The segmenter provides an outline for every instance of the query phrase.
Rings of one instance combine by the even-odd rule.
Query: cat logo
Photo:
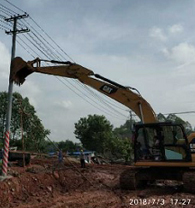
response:
[[[104,92],[108,93],[109,94],[115,93],[117,90],[117,88],[107,85],[103,85],[100,89]]]

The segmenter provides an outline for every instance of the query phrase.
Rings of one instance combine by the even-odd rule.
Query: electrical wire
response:
[[[8,30],[11,29],[1,24],[0,25],[0,26],[4,28],[6,30]]]
[[[83,92],[76,87],[70,82],[67,80],[65,81],[67,82],[70,84],[68,85],[63,82],[63,84],[74,92],[75,94],[80,95],[80,97],[86,101],[91,104],[95,107],[96,107],[96,109],[98,105],[99,106],[99,104],[93,100],[91,100],[91,99],[87,94],[83,94]],[[31,55],[29,51],[27,51],[27,49],[21,44],[20,44],[31,56],[35,58],[32,54]],[[110,112],[112,113],[111,114],[109,114],[107,112],[106,110],[105,113],[107,113],[108,115],[110,115],[112,114],[112,117],[113,115],[114,114],[116,115],[115,113],[112,112],[115,112],[116,111]],[[73,91],[73,88],[80,92],[81,93],[77,93],[74,89]],[[86,97],[87,98],[91,101],[93,101],[91,102],[87,101]],[[71,85],[74,87],[72,88],[68,87]],[[94,102],[97,106],[94,105],[94,104],[91,103]],[[61,81],[62,82],[59,78],[58,81]],[[84,96],[81,96],[82,93]],[[21,38],[18,39],[22,40]],[[123,117],[127,118],[126,116]],[[98,107],[98,108],[99,109],[101,108]],[[36,54],[38,55],[37,52]],[[65,78],[63,79],[65,80]]]
[[[5,18],[7,17],[1,14],[0,15],[1,18]]]
[[[10,16],[10,14],[13,15],[10,13],[9,13],[2,8],[0,6],[0,11],[4,13],[5,15]]]
[[[40,38],[32,31],[33,35],[35,35],[37,39],[39,39],[40,43],[44,44],[45,47],[47,47],[47,49],[50,49],[40,40]],[[44,50],[44,48],[39,44],[40,47],[43,49],[41,51],[44,53],[45,56],[48,57],[50,54],[47,53],[48,54],[48,56],[46,55],[46,50]],[[32,36],[30,37],[38,44],[38,42]],[[37,25],[39,24],[36,23]],[[33,21],[36,22],[34,20]],[[34,46],[36,46],[33,44]],[[67,55],[67,53],[65,53]],[[55,55],[54,53],[53,55]],[[58,56],[57,58],[59,58]],[[31,44],[32,44],[32,41]],[[41,29],[42,30],[42,28]],[[49,51],[47,50],[47,51]],[[39,26],[40,27],[40,26]],[[44,39],[45,40],[45,39]],[[53,41],[53,40],[52,41]],[[48,42],[47,42],[48,43]],[[51,46],[51,45],[50,45]],[[59,46],[58,46],[59,47]],[[43,52],[44,51],[44,52]],[[61,54],[60,54],[61,55]]]
[[[28,26],[29,24],[30,28],[34,29],[32,31],[34,30],[36,34],[38,34],[43,40],[43,42],[44,40],[46,44],[44,45],[50,46],[52,49],[53,50],[59,55],[58,57],[58,59],[60,55],[61,57],[64,61],[64,57],[62,56],[63,55],[58,52],[60,51],[57,51],[55,47],[50,43],[48,43],[50,42],[46,40],[33,26],[25,20],[24,20],[27,24]],[[34,33],[34,32],[31,33],[35,34]]]
[[[70,59],[74,62],[74,61],[58,44],[41,28],[35,21],[35,20],[30,17],[30,18],[37,27],[50,39],[50,41],[56,45],[61,52],[60,52],[59,51],[55,49],[55,47],[50,44],[32,25],[31,28],[33,28],[32,32],[32,36],[31,34],[24,35],[24,36],[31,45],[42,54],[49,59],[52,57],[53,59],[64,60],[63,55],[60,53],[62,52],[64,54]],[[29,47],[32,51],[40,57],[42,58],[37,52],[30,47],[29,46],[26,42],[21,39],[23,38],[19,38],[19,41],[17,41],[22,48],[29,54],[34,58],[36,58],[34,56],[25,46]],[[101,98],[98,98],[97,94],[95,94],[91,91],[85,86],[85,91],[87,91],[95,98],[100,101],[100,99]],[[102,102],[108,107],[113,110],[112,114],[116,112],[116,109],[112,108],[109,107],[111,106],[105,102],[107,101],[101,101]],[[9,10],[7,7],[3,7],[5,8],[9,11],[3,10],[3,11],[7,13],[11,14],[13,13],[17,14],[13,10]],[[26,13],[11,3],[9,1],[5,0],[7,2],[11,5],[23,12]],[[68,85],[72,85],[74,89],[75,89],[79,92],[78,87],[76,87],[71,83],[67,81],[70,84]],[[25,24],[23,24],[19,23],[20,27],[22,24],[22,27],[27,25]],[[24,20],[27,24],[28,25],[31,25],[25,20]],[[85,94],[85,97],[91,98]],[[83,95],[84,92],[81,92],[81,89],[80,91]],[[4,16],[2,15],[2,17],[6,17]],[[75,90],[74,91],[74,93],[76,93]],[[121,115],[120,111],[119,114]],[[123,115],[122,115],[122,116],[126,117]],[[34,30],[35,30],[35,32],[33,31]],[[52,49],[49,48],[51,47]],[[54,50],[55,52],[52,51]]]
[[[12,14],[18,14],[16,12],[7,7],[0,3],[1,8],[2,7],[10,12],[12,12]]]
[[[21,45],[21,42],[17,40],[15,41],[29,54],[35,59],[36,57],[27,49],[26,48],[22,43]]]
[[[6,2],[20,11],[24,12],[25,14],[25,11],[13,4],[7,0],[3,0]]]
[[[161,113],[164,115],[177,114],[188,114],[195,113],[195,111],[185,111],[187,112],[183,112],[169,113]]]
[[[5,31],[4,25],[3,27],[0,23],[0,29]]]
[[[75,86],[73,86],[73,84],[69,82],[69,84],[70,84],[75,88],[82,93],[84,93],[80,90]],[[113,111],[115,114],[116,110],[117,109],[112,109],[115,111]],[[47,52],[42,48],[41,46],[42,50],[44,50],[44,52]],[[47,53],[49,57],[51,54],[49,54]],[[113,108],[109,106],[109,110],[111,108]],[[92,93],[93,97],[95,97],[94,94],[93,95]],[[120,113],[119,113],[120,115],[122,114]],[[44,53],[44,54],[45,54],[46,53]],[[54,58],[55,58],[55,57],[54,56]],[[58,58],[59,60],[59,57]],[[68,80],[67,81],[68,83]],[[91,94],[91,91],[90,92]],[[86,97],[86,94],[85,95]],[[104,101],[104,103],[105,103],[105,102]],[[108,104],[107,105],[108,107]],[[124,115],[123,114],[123,116],[124,116]],[[125,115],[125,117],[126,117],[126,116]]]
[[[42,53],[40,54],[44,54],[48,59],[50,57],[36,45],[33,41],[24,34],[24,36],[36,49]],[[40,58],[43,58],[41,55]]]
[[[80,88],[78,88],[71,83],[67,80],[67,82],[71,85],[78,91],[85,96],[80,96],[83,98],[87,98],[91,101],[95,103],[95,104],[100,107],[104,107],[103,108],[105,111],[105,106],[106,105],[102,106],[101,103],[97,103],[96,101],[91,99],[91,97],[89,97],[88,93],[86,94],[83,92],[82,91]],[[113,110],[112,112],[110,108],[107,108],[107,112],[111,113],[113,115],[118,116],[120,115],[117,115],[115,110]]]
[[[104,99],[103,100],[103,95],[102,97],[100,96],[91,89],[87,85],[80,83],[79,82],[80,86],[81,86],[87,90],[91,95],[92,93],[92,96],[100,101],[100,102],[104,104],[109,108],[107,109],[112,109],[116,114],[117,112],[119,116],[120,115],[124,117],[126,117],[126,116],[117,110],[110,104]],[[107,96],[103,94],[105,97]],[[77,81],[76,79],[75,81]]]
[[[106,105],[110,106],[114,106],[119,109],[123,111],[127,111],[125,110],[127,109],[121,108],[117,105],[115,105],[115,102],[118,104],[120,103],[118,101],[113,102],[113,100],[110,100],[112,99],[103,94],[97,94],[96,92],[86,85],[82,84],[84,83],[78,82],[79,84],[85,88],[90,92],[92,93],[101,100],[105,103],[106,103]],[[114,110],[116,110],[115,108]]]
[[[31,17],[30,18],[37,26],[38,27],[39,27],[44,34],[59,48],[67,57],[75,63],[75,61],[61,48],[48,34],[37,24],[39,23],[35,23],[37,22]]]
[[[55,78],[56,78],[63,84],[76,94],[83,99],[88,103],[97,109],[104,112],[106,114],[112,117],[114,117],[120,120],[125,120],[123,119],[119,119],[119,118],[114,116],[111,114],[110,114],[106,111],[102,109],[97,106],[96,106],[84,97],[83,97],[78,93],[75,91],[65,83],[64,82],[64,81],[59,78],[55,76]]]
[[[13,27],[13,24],[9,23],[11,22],[7,22],[3,21],[0,17],[0,22],[1,22],[6,25],[10,27]],[[10,29],[11,29],[12,28],[10,28]]]
[[[69,82],[69,84],[71,84],[71,85],[82,93],[84,92],[82,92],[76,87],[72,85],[72,83]],[[33,33],[41,42],[40,38],[35,35],[33,31]],[[112,109],[115,111],[113,111],[115,114],[116,110],[117,109]],[[41,46],[42,50],[44,50],[44,55],[46,51],[45,51]],[[107,104],[107,107],[108,105],[110,110],[111,107]],[[47,57],[51,55],[51,54],[46,53],[49,55]],[[119,114],[121,115],[120,111]],[[58,59],[60,58],[58,57],[57,57]],[[94,94],[93,97],[95,97]],[[33,39],[35,42],[34,38]],[[123,114],[122,116],[124,116]],[[40,45],[39,44],[39,46],[40,46]],[[54,55],[55,55],[55,54],[54,53]],[[55,58],[55,57],[54,56],[54,58]],[[67,80],[67,82],[68,82],[68,81]],[[91,94],[91,91],[90,92]],[[85,94],[85,96],[86,96],[86,95]],[[105,102],[104,101],[104,103],[105,103]],[[126,116],[125,115],[125,117],[126,117]]]

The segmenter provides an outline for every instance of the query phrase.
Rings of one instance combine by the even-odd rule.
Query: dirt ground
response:
[[[9,168],[9,174],[13,176],[13,177],[0,182],[0,207],[3,208],[11,207],[16,208],[116,208],[139,207],[186,207],[190,208],[195,207],[195,195],[182,192],[182,189],[178,188],[178,184],[169,181],[165,184],[160,183],[156,185],[152,185],[143,190],[127,191],[120,189],[119,182],[120,173],[125,170],[128,166],[116,165],[89,165],[84,169],[80,168],[79,164],[73,163],[64,163],[59,165],[56,159],[33,159],[31,165],[24,168],[16,166]]]

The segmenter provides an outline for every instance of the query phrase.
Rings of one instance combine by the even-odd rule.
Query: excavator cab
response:
[[[138,162],[175,162],[173,163],[180,162],[189,162],[192,160],[189,147],[188,140],[186,136],[185,131],[182,125],[178,124],[168,123],[164,123],[141,124],[136,124],[134,127],[135,131],[134,142],[134,156],[135,164]]]
[[[182,182],[184,189],[188,192],[195,193],[195,189],[193,185],[195,181],[194,172],[194,157],[191,146],[185,133],[184,127],[180,124],[176,124],[164,122],[162,123],[142,123],[134,125],[134,135],[133,139],[134,147],[134,166],[122,172],[120,176],[120,187],[123,189],[129,189],[134,190],[138,188],[146,187],[146,185],[159,180],[174,180]],[[193,137],[192,140],[193,143]]]

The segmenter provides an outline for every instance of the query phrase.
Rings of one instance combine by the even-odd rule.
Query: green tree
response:
[[[133,120],[127,120],[124,124],[119,127],[115,128],[114,130],[114,134],[121,138],[128,138],[126,137],[131,138],[132,136],[132,130],[133,124],[136,122]]]
[[[61,141],[57,143],[59,149],[60,149],[64,152],[68,152],[66,151],[72,152],[77,151],[78,144],[71,142],[73,141],[67,140],[65,141]]]
[[[113,137],[113,138],[108,140],[106,145],[106,149],[104,153],[105,155],[111,159],[124,159],[126,163],[127,162],[131,160],[132,152],[133,152],[131,138],[123,137]]]
[[[0,95],[0,107],[1,105],[0,112],[0,137],[3,141],[4,135],[6,122],[6,118],[7,102],[7,93],[5,92],[1,92]]]
[[[125,160],[126,162],[131,160],[131,159],[133,152],[132,134],[133,125],[135,122],[135,120],[131,119],[133,120],[127,120],[124,124],[119,127],[115,128],[114,131],[113,131],[116,138],[114,143],[113,143],[115,147],[114,146],[115,151],[112,151],[113,156],[114,155],[116,151],[118,155],[115,157],[120,158],[126,159]],[[117,151],[116,149],[117,147]]]
[[[166,118],[163,114],[159,113],[157,116],[157,120],[160,122],[166,122],[167,119]]]
[[[41,121],[36,114],[36,112],[33,106],[29,103],[29,99],[27,98],[28,97],[24,98],[18,93],[16,91],[13,95],[12,116],[10,127],[11,132],[10,139],[10,146],[14,146],[16,145],[20,149],[22,148],[22,144],[21,140],[22,136],[22,132],[23,132],[23,136],[25,143],[26,150],[44,151],[46,144],[45,138],[50,132],[47,128],[46,130],[41,122]],[[0,110],[0,133],[1,137],[4,137],[5,129],[6,116],[7,106],[7,93],[5,92],[1,92],[0,95],[0,104],[2,107]]]
[[[75,124],[75,130],[74,132],[76,136],[76,138],[80,140],[84,148],[88,149],[89,150],[95,151],[99,153],[103,153],[106,147],[106,145],[109,139],[113,138],[113,134],[112,129],[113,131],[113,127],[110,123],[104,116],[94,115],[90,115],[86,118],[82,118],[76,123]]]
[[[129,161],[131,156],[132,150],[131,135],[131,122],[127,121],[125,124],[120,126],[120,127],[113,130],[113,127],[107,119],[103,116],[94,115],[90,115],[86,118],[81,118],[75,125],[75,132],[76,138],[80,139],[81,143],[82,143],[84,148],[95,151],[102,154],[108,158],[113,159],[111,160],[118,159],[124,159],[125,161]]]
[[[162,114],[161,113],[157,115],[157,118],[159,122],[170,122],[182,124],[184,127],[187,135],[193,132],[193,129],[191,125],[188,121],[184,121],[183,119],[178,116],[174,114],[170,114],[166,117]]]

